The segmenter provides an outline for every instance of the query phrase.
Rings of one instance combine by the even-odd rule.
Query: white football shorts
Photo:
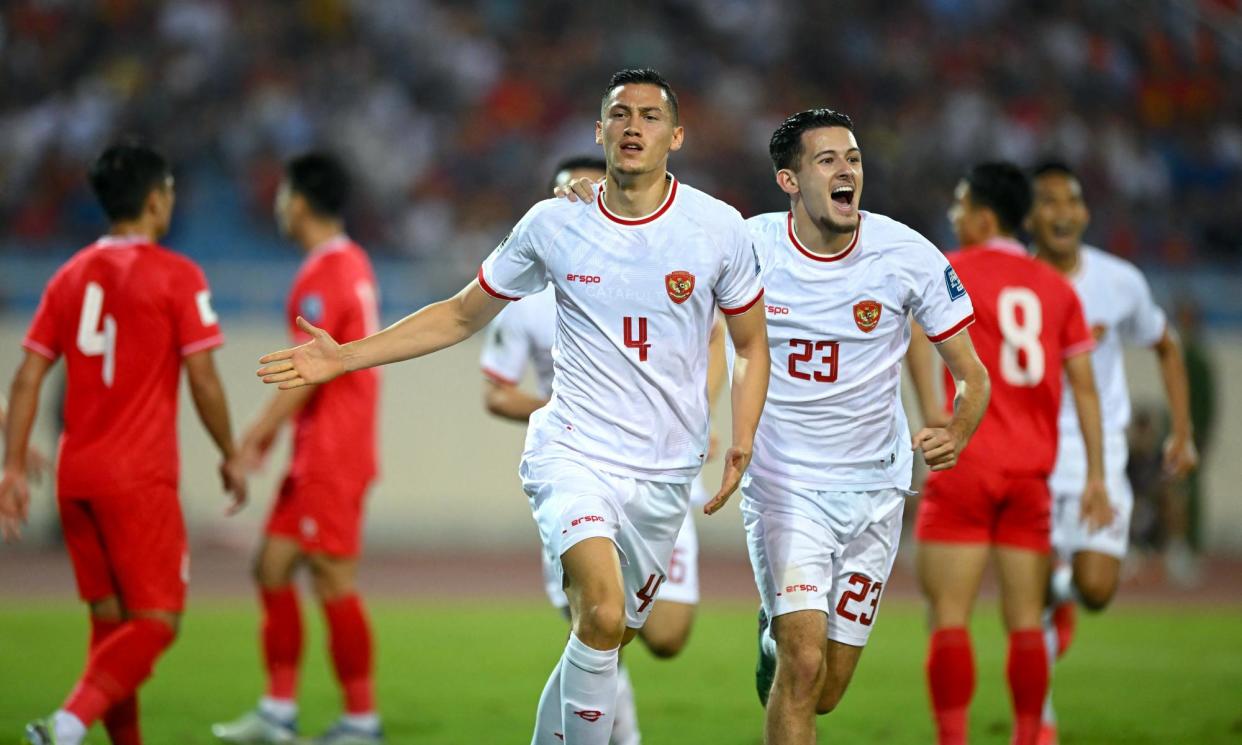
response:
[[[820,610],[828,616],[828,639],[849,645],[865,646],[875,620],[882,594],[896,557],[900,540],[906,492],[896,488],[862,491],[815,490],[791,484],[780,484],[749,474],[743,478],[741,507],[750,557],[763,607],[770,618],[802,610]]]
[[[1127,551],[1134,496],[1126,471],[1128,460],[1128,443],[1123,432],[1106,434],[1104,446],[1106,486],[1115,515],[1111,524],[1096,532],[1090,532],[1081,520],[1081,500],[1086,471],[1085,460],[1061,458],[1048,482],[1053,501],[1052,520],[1052,544],[1059,557],[1068,562],[1079,551],[1096,552],[1123,559]]]
[[[607,537],[618,549],[626,598],[626,621],[629,628],[642,628],[658,595],[660,600],[671,599],[665,592],[673,576],[686,577],[673,562],[674,550],[687,518],[692,484],[650,481],[605,472],[582,455],[551,446],[526,456],[518,469],[545,549],[545,584],[554,603],[559,605],[550,590],[556,588],[563,604],[561,555],[585,538]],[[695,541],[694,581],[697,586],[697,540]]]

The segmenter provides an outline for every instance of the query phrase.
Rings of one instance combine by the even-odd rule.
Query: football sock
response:
[[[938,736],[938,745],[962,745],[966,744],[968,707],[973,694],[975,683],[974,661],[969,634],[965,628],[942,628],[932,634],[927,664],[927,673]]]
[[[155,619],[139,617],[125,622],[108,636],[92,653],[82,676],[63,708],[78,719],[86,727],[98,720],[113,706],[133,696],[141,684],[150,675],[156,660],[173,641],[174,632],[168,625]]]
[[[345,713],[352,715],[374,714],[375,709],[373,679],[373,645],[369,622],[360,598],[356,593],[323,603],[330,639],[330,651],[335,671],[343,693]]]
[[[297,593],[293,585],[274,589],[260,588],[263,617],[261,632],[261,641],[267,676],[267,698],[291,702],[295,700],[303,641],[303,628]]]
[[[1007,671],[1014,713],[1014,745],[1037,745],[1040,729],[1042,711],[1048,687],[1049,671],[1042,632],[1036,628],[1010,632]]]
[[[113,706],[103,713],[102,720],[112,745],[141,745],[137,696],[135,695],[113,705]],[[123,622],[118,620],[106,620],[91,615],[91,626],[90,649],[92,653],[113,633],[120,628]]]
[[[609,650],[597,650],[583,643],[575,634],[571,634],[565,650],[561,672],[561,689],[563,733],[567,745],[608,745],[617,699],[619,647]]]
[[[356,730],[371,732],[375,732],[379,730],[381,725],[379,716],[373,712],[368,714],[345,714],[340,718],[343,723]]]
[[[57,711],[53,716],[51,723],[58,745],[78,745],[85,736],[87,728],[76,716],[62,709]]]
[[[1058,659],[1066,653],[1072,641],[1076,624],[1076,605],[1072,602],[1068,602],[1057,605],[1052,611],[1051,620],[1056,631],[1056,644],[1050,651]]]
[[[1046,693],[1042,715],[1042,722],[1046,725],[1054,725],[1056,720],[1052,691],[1052,682],[1054,678],[1054,665],[1057,659],[1057,646],[1059,642],[1059,636],[1058,631],[1053,621],[1051,609],[1046,609],[1043,618],[1043,634],[1045,645],[1046,657],[1049,668],[1048,688]]]
[[[1063,603],[1076,602],[1077,596],[1074,586],[1072,565],[1067,563],[1060,563],[1053,570],[1049,586],[1049,594],[1048,603],[1054,607]]]
[[[532,745],[557,745],[563,741],[561,692],[561,671],[564,664],[563,656],[557,663],[542,691],[538,704],[534,734],[532,738]]]
[[[623,663],[619,663],[616,708],[612,730],[611,745],[639,745],[641,741],[634,695],[634,691],[627,668]]]
[[[281,723],[292,723],[298,715],[298,707],[295,699],[279,699],[268,696],[262,696],[258,706],[259,712],[268,718]]]

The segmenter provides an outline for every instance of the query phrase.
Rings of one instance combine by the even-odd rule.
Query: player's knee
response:
[[[121,622],[125,616],[124,609],[120,602],[119,598],[115,596],[111,596],[98,601],[94,601],[90,603],[90,612],[93,617],[101,621],[116,623]]]
[[[816,707],[816,714],[822,716],[830,713],[835,710],[842,698],[843,691],[825,688],[818,701]]]
[[[601,649],[607,649],[619,647],[625,633],[625,613],[621,604],[611,603],[596,603],[590,605],[579,614],[576,625],[576,634],[582,641],[590,646]]]
[[[1110,604],[1116,589],[1116,583],[1107,577],[1095,576],[1089,576],[1081,578],[1076,578],[1075,584],[1080,601],[1087,610],[1095,612],[1102,611]]]
[[[309,562],[311,570],[314,591],[319,599],[324,602],[335,600],[353,593],[355,589],[354,576],[352,565],[337,561],[329,557],[319,555],[311,557]]]
[[[643,640],[645,645],[654,656],[660,659],[669,659],[678,655],[685,647],[689,636],[688,629],[684,630],[676,630],[670,633],[666,631],[644,634]]]
[[[130,612],[130,618],[142,618],[155,621],[165,626],[174,638],[178,635],[180,626],[180,614],[171,611],[155,610],[144,610]]]
[[[816,644],[779,645],[780,654],[777,670],[778,679],[782,680],[790,694],[797,698],[811,697],[818,694],[825,675],[825,657],[822,649]]]

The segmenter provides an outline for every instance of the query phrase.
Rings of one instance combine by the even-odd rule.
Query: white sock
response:
[[[765,653],[774,658],[777,657],[777,646],[774,638],[772,635],[772,626],[770,622],[769,625],[764,631],[761,643]]]
[[[558,662],[548,680],[539,699],[534,734],[532,740],[532,745],[560,745],[563,741],[561,693],[561,673],[564,663],[563,658]]]
[[[52,724],[57,742],[63,745],[79,745],[86,733],[86,727],[76,716],[62,709],[55,712],[52,719]]]
[[[607,745],[611,732],[617,696],[619,648],[604,651],[593,649],[571,634],[564,653],[561,674],[562,721],[565,745]]]
[[[1042,720],[1045,725],[1055,725],[1056,717],[1053,702],[1052,688],[1059,641],[1058,630],[1053,622],[1051,609],[1046,609],[1043,615],[1043,631],[1049,667],[1048,687],[1043,709]]]
[[[627,667],[619,662],[618,669],[618,678],[616,710],[612,730],[610,745],[640,745],[641,739],[634,695],[634,691]]]
[[[260,699],[258,708],[261,713],[280,722],[290,722],[297,718],[298,706],[295,700],[289,699],[280,699],[264,696]]]
[[[380,719],[377,713],[373,712],[364,714],[354,714],[346,713],[341,716],[341,721],[351,728],[362,731],[373,732],[380,730]]]
[[[1050,605],[1055,606],[1066,602],[1077,601],[1073,580],[1073,572],[1071,564],[1061,564],[1054,569],[1050,585]]]

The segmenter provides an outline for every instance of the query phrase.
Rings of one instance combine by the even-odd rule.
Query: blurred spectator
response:
[[[1073,162],[1095,200],[1090,240],[1145,263],[1235,265],[1242,257],[1242,212],[1217,206],[1242,203],[1242,44],[1227,34],[1241,22],[1234,0],[1147,3],[920,0],[850,4],[848,13],[828,13],[813,1],[651,0],[626,4],[624,24],[607,4],[436,0],[299,0],[294,2],[199,0],[72,2],[10,0],[0,14],[0,252],[82,244],[99,225],[83,193],[82,162],[121,132],[146,135],[178,162],[178,189],[212,208],[209,238],[183,241],[196,251],[248,253],[237,241],[267,234],[275,163],[314,144],[331,147],[353,162],[364,197],[350,219],[360,240],[392,255],[440,259],[467,272],[536,198],[546,166],[560,155],[590,147],[601,83],[617,66],[660,66],[681,92],[688,137],[672,166],[684,179],[724,197],[745,214],[783,207],[771,178],[765,145],[772,126],[792,110],[827,104],[854,116],[868,161],[868,207],[905,221],[944,245],[951,241],[941,207],[957,173],[979,158],[1005,157],[1027,164],[1052,152]]]

